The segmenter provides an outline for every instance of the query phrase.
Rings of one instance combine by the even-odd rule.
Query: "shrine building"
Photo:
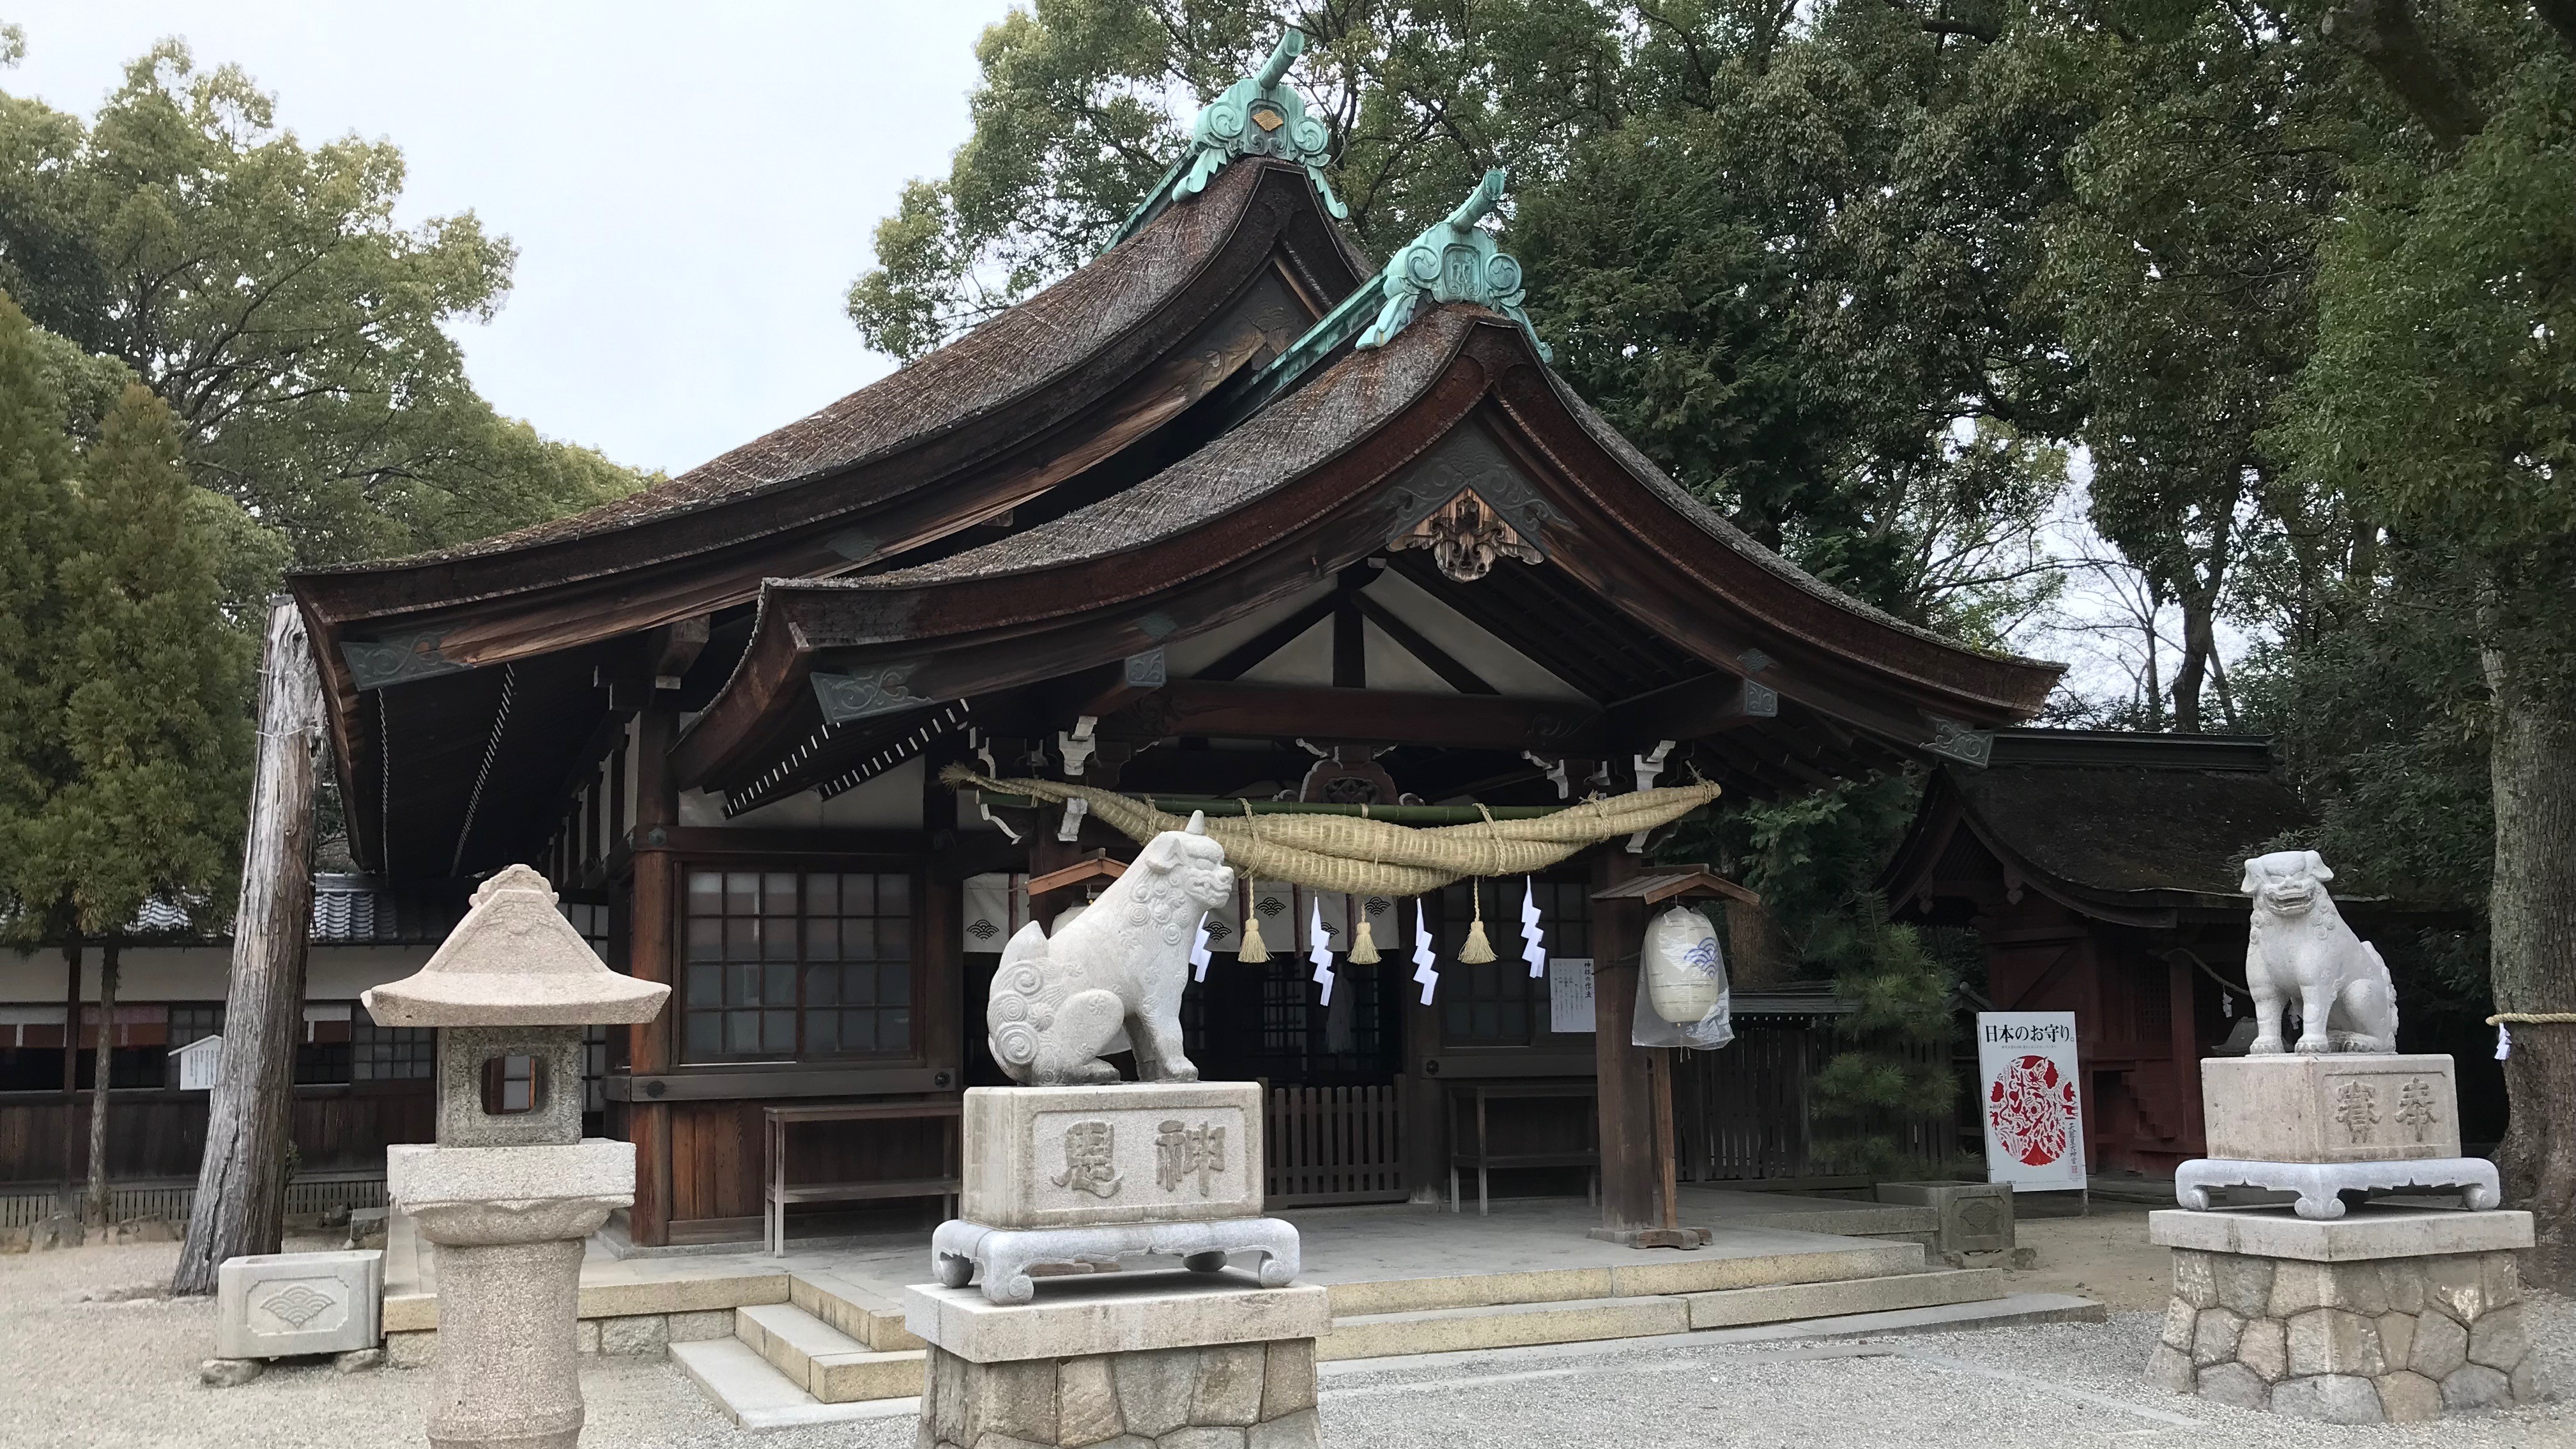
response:
[[[1713,782],[1735,799],[1775,798],[1942,757],[1971,760],[2042,704],[2059,668],[1964,647],[1846,597],[1758,545],[1669,479],[1555,374],[1522,309],[1519,269],[1486,226],[1500,174],[1381,270],[1336,219],[1316,125],[1288,86],[1250,79],[1203,113],[1193,147],[1115,243],[1065,278],[910,366],[689,472],[583,514],[436,554],[303,573],[291,580],[322,666],[350,850],[379,881],[455,886],[523,861],[606,920],[611,965],[674,990],[659,1020],[611,1034],[600,1079],[606,1132],[637,1144],[640,1189],[623,1233],[639,1246],[756,1239],[775,1200],[791,1236],[843,1215],[952,1193],[957,1094],[1003,1080],[984,1050],[984,993],[1005,937],[1082,900],[1137,844],[1068,806],[943,783],[942,769],[1094,785],[1178,811],[1353,810],[1434,825],[1533,813],[1657,783]],[[1285,1204],[1445,1197],[1466,1122],[1490,1106],[1492,1162],[1597,1166],[1605,1226],[1659,1218],[1646,1053],[1629,1045],[1644,902],[1596,896],[1648,871],[1645,838],[1593,846],[1533,882],[1548,954],[1595,962],[1592,1019],[1569,1023],[1519,959],[1522,880],[1462,881],[1417,902],[1441,955],[1430,1005],[1393,930],[1376,965],[1349,961],[1356,919],[1417,918],[1416,903],[1319,897],[1296,885],[1250,881],[1185,1009],[1189,1051],[1209,1076],[1270,1084],[1272,1197]],[[1342,983],[1328,1007],[1309,976],[1318,920]],[[1456,961],[1476,917],[1492,929],[1497,963]],[[1269,961],[1237,959],[1246,909],[1265,934]]]

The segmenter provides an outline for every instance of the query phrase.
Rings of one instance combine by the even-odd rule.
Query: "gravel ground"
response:
[[[2123,1312],[2104,1325],[2060,1325],[1831,1344],[1690,1348],[1511,1358],[1327,1378],[1324,1412],[1327,1441],[1338,1449],[1587,1449],[1681,1449],[1910,1449],[1954,1445],[2009,1449],[2154,1442],[2189,1449],[2576,1449],[2576,1406],[2565,1402],[2411,1428],[2330,1428],[2248,1413],[2148,1388],[2140,1372],[2159,1329],[2156,1313]],[[159,1299],[177,1248],[157,1243],[0,1257],[0,1443],[16,1449],[206,1446],[270,1449],[418,1444],[427,1374],[384,1370],[343,1377],[325,1365],[277,1367],[247,1386],[218,1392],[197,1383],[195,1365],[212,1349],[212,1301]],[[667,1362],[600,1360],[584,1371],[588,1449],[723,1445],[741,1449],[903,1449],[914,1442],[911,1418],[748,1435],[734,1428]],[[2576,1394],[2576,1303],[2536,1296],[2532,1338],[2560,1395]]]
[[[1422,1449],[1472,1444],[1481,1449],[1683,1449],[1927,1449],[1928,1445],[2010,1449],[2149,1443],[2181,1449],[2568,1449],[2576,1444],[2576,1406],[2562,1402],[2420,1426],[2339,1427],[2297,1422],[2165,1393],[2144,1383],[2141,1369],[2160,1331],[2161,1314],[2129,1311],[2101,1325],[2069,1324],[1833,1343],[1653,1350],[1550,1362],[1534,1359],[1433,1371],[1328,1378],[1325,1417],[1328,1441],[1338,1449]],[[2576,1303],[2534,1298],[2533,1336],[2562,1395],[2576,1389]]]

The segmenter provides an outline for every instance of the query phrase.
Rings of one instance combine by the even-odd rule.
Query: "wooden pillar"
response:
[[[1417,1203],[1445,1202],[1449,1123],[1443,1082],[1438,1071],[1442,1040],[1437,992],[1432,1005],[1422,1005],[1421,988],[1412,978],[1413,908],[1439,903],[1434,895],[1398,904],[1398,921],[1380,945],[1390,990],[1401,992],[1405,1074],[1399,1078],[1405,1137],[1405,1180],[1410,1200]]]
[[[63,947],[67,978],[62,1084],[63,1098],[63,1184],[60,1207],[65,1216],[74,1216],[77,1186],[82,1177],[79,1155],[81,1143],[77,1071],[83,1008],[83,947],[79,938],[69,938]]]
[[[1083,857],[1083,847],[1079,839],[1069,842],[1058,839],[1063,818],[1061,809],[1038,811],[1039,828],[1029,839],[1028,873],[1033,877],[1041,876],[1077,863]],[[1033,896],[1030,903],[1032,918],[1044,928],[1050,926],[1055,915],[1080,899],[1077,890],[1066,889]]]
[[[667,758],[677,736],[677,698],[659,691],[637,717],[637,780],[627,961],[635,978],[675,986],[670,1000],[654,1020],[629,1026],[628,1056],[630,1080],[666,1071],[676,1058],[673,1049],[684,992],[678,979],[678,864],[667,847],[667,831],[678,822],[678,793]],[[643,1246],[667,1245],[672,1202],[670,1107],[638,1090],[628,1100],[626,1122],[636,1151],[637,1185],[628,1223],[631,1242]]]
[[[2169,972],[2170,1034],[2173,1069],[2170,1080],[2175,1084],[2176,1129],[2179,1139],[2172,1148],[2191,1158],[2205,1155],[2206,1131],[2202,1104],[2199,1035],[2196,1010],[2197,974],[2194,967],[2181,955],[2166,958]]]
[[[947,1072],[946,1089],[963,1090],[966,1021],[981,1019],[981,1003],[967,1001],[961,916],[962,882],[926,868],[919,875],[921,896],[915,922],[915,947],[921,958],[920,1043],[927,1065]],[[942,767],[966,758],[964,738],[950,734],[934,744],[926,756],[922,806],[922,827],[934,855],[956,846],[960,804],[956,791],[938,778]]]
[[[218,1079],[209,1096],[208,1123],[187,1233],[172,1281],[174,1295],[212,1293],[220,1264],[231,1257],[278,1252],[282,1237],[286,1158],[292,1138],[293,1066],[304,1023],[303,1008],[312,909],[315,760],[322,739],[323,707],[319,675],[302,617],[290,596],[272,598],[259,699],[257,745]]]
[[[1654,1144],[1656,1118],[1647,1051],[1631,1044],[1644,925],[1642,904],[1633,900],[1596,900],[1591,928],[1595,958],[1595,1044],[1602,1225],[1595,1235],[1633,1242],[1635,1233],[1661,1229],[1660,1166]],[[1591,853],[1590,889],[1596,893],[1632,879],[1641,870],[1639,859],[1614,840]]]

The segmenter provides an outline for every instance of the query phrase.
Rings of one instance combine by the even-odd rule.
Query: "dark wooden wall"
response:
[[[381,1170],[387,1144],[429,1142],[434,1136],[434,1105],[429,1081],[296,1088],[292,1124],[300,1171]],[[194,1178],[203,1148],[207,1117],[207,1093],[158,1089],[114,1091],[110,1110],[109,1169],[114,1179]],[[90,1093],[0,1093],[0,1184],[56,1183],[63,1179],[68,1124],[74,1177],[86,1175]]]

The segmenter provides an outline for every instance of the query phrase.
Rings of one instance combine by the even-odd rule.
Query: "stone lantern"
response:
[[[659,1012],[670,988],[611,972],[556,908],[556,896],[535,870],[515,864],[481,885],[466,916],[418,974],[364,993],[365,1008],[382,1025],[435,1028],[438,1047],[436,1145],[388,1148],[388,1196],[436,1249],[439,1287],[436,1389],[427,1413],[429,1441],[442,1449],[573,1449],[584,1419],[577,1374],[577,1291],[584,1241],[618,1207],[631,1205],[636,1181],[632,1144],[581,1137],[583,1026],[647,1022]]]

